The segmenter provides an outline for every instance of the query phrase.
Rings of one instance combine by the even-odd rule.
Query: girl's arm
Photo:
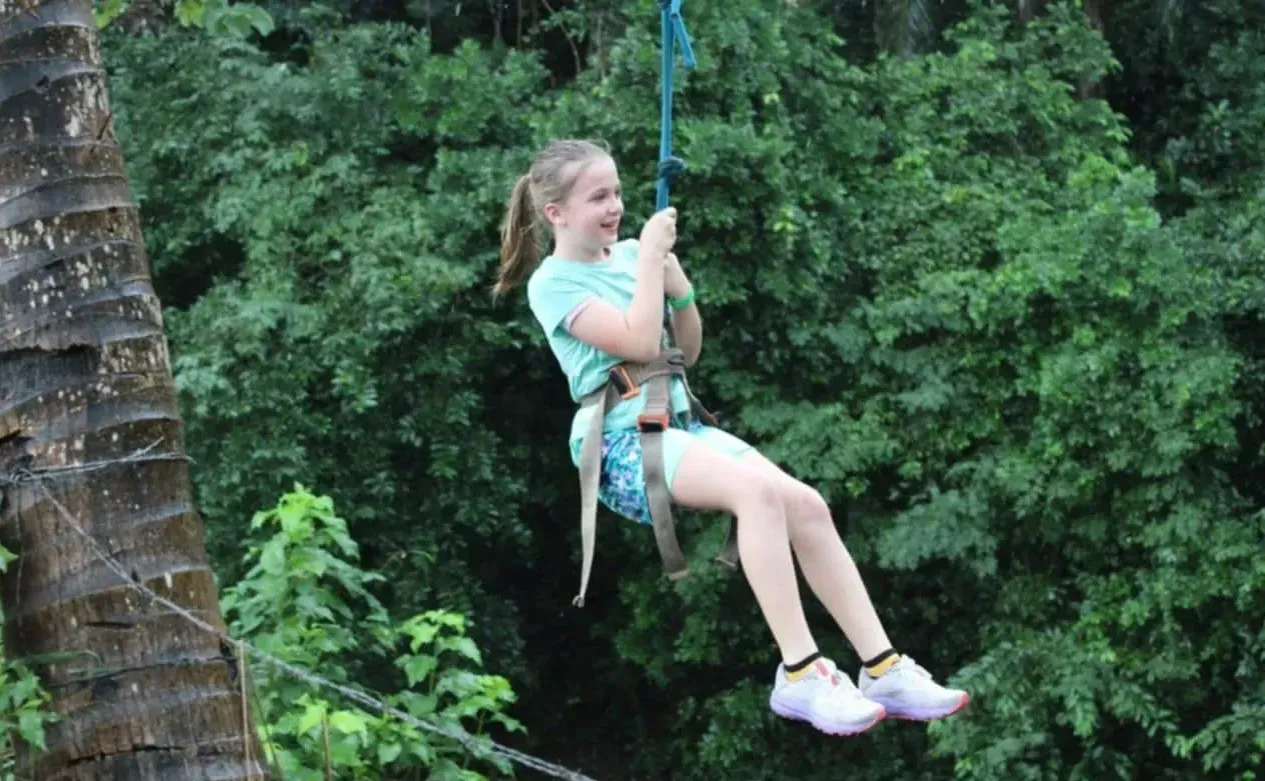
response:
[[[570,332],[574,337],[612,355],[628,360],[643,362],[651,360],[659,354],[662,340],[662,308],[664,296],[665,259],[675,239],[675,209],[669,208],[653,216],[643,231],[639,247],[634,295],[628,309],[622,312],[609,302],[598,299],[588,302],[571,323]]]
[[[687,367],[696,363],[701,352],[703,334],[701,316],[695,302],[691,300],[687,306],[681,309],[669,308],[676,345],[684,353]],[[667,297],[678,299],[690,293],[691,285],[674,253],[669,253],[665,271],[664,292]]]

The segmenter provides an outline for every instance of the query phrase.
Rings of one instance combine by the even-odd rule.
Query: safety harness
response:
[[[717,424],[714,416],[702,406],[688,386],[684,353],[670,344],[674,341],[668,308],[665,302],[667,343],[652,362],[622,362],[609,369],[607,383],[580,399],[580,410],[592,409],[581,451],[579,470],[582,506],[581,521],[583,560],[580,591],[573,604],[583,607],[595,549],[597,499],[600,477],[605,414],[620,403],[645,393],[645,405],[636,422],[642,451],[643,476],[655,537],[668,578],[674,581],[689,575],[689,567],[677,540],[663,460],[663,434],[670,426],[672,417],[670,386],[672,378],[680,378],[691,406],[684,416],[687,422],[695,415],[712,426]],[[671,154],[672,76],[675,44],[680,43],[686,68],[694,68],[695,62],[691,44],[680,13],[681,0],[660,0],[662,44],[662,127],[656,196],[656,211],[667,207],[670,182],[684,171],[684,162]],[[733,519],[716,562],[735,570],[738,566],[737,522]]]
[[[642,456],[643,477],[656,541],[669,579],[676,581],[690,574],[688,565],[677,540],[663,460],[663,434],[671,425],[670,380],[677,376],[684,385],[691,408],[684,415],[687,422],[693,414],[711,425],[717,425],[714,416],[704,408],[689,388],[686,378],[684,353],[678,348],[666,348],[651,362],[622,362],[609,369],[607,383],[581,399],[580,409],[592,409],[581,450],[579,468],[582,505],[581,525],[583,560],[580,591],[574,601],[575,606],[583,606],[595,549],[597,498],[601,468],[603,427],[606,414],[619,403],[645,393],[645,405],[637,420]],[[735,521],[731,520],[730,528],[716,561],[733,569],[739,564]]]

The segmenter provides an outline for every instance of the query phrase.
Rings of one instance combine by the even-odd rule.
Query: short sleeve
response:
[[[554,274],[543,275],[537,274],[530,279],[528,286],[528,304],[547,336],[552,334],[575,309],[597,294],[580,281],[566,276]]]

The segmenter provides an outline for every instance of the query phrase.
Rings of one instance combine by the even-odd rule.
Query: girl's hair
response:
[[[500,270],[492,293],[498,297],[522,282],[541,261],[541,233],[543,208],[546,204],[563,200],[567,197],[580,170],[567,171],[571,163],[583,163],[609,154],[609,150],[600,142],[567,139],[552,141],[537,154],[528,172],[519,177],[512,188],[501,228]]]

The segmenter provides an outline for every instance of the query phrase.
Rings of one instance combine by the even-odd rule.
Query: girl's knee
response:
[[[784,518],[784,504],[780,487],[777,482],[758,470],[742,469],[736,471],[733,477],[733,505],[730,509],[735,515],[752,514]]]
[[[826,501],[816,489],[796,481],[787,500],[787,514],[791,517],[800,518],[815,522],[830,522],[832,518],[831,511]]]
[[[800,544],[813,544],[838,535],[829,506],[818,491],[797,482],[786,501],[786,510],[789,534],[793,542]]]

